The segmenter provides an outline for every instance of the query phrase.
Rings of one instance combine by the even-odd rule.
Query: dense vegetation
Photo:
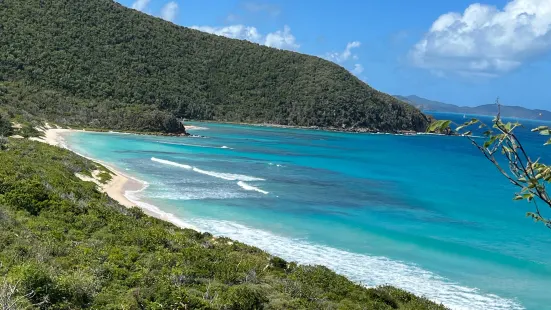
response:
[[[0,97],[4,96],[3,105],[9,104],[16,115],[37,116],[60,124],[119,129],[154,131],[178,131],[177,118],[327,127],[349,130],[365,129],[387,131],[410,130],[424,131],[428,124],[427,118],[416,109],[386,94],[376,91],[339,66],[320,58],[266,47],[244,41],[229,39],[178,26],[124,7],[111,0],[72,1],[68,0],[2,0],[0,4]]]
[[[85,308],[108,309],[367,309],[444,309],[426,300],[392,287],[366,288],[355,284],[324,267],[300,266],[270,255],[258,249],[224,238],[214,238],[211,234],[176,228],[171,224],[145,215],[138,208],[126,209],[97,190],[95,183],[80,181],[74,174],[91,175],[91,171],[103,168],[66,150],[31,141],[10,139],[7,150],[0,151],[0,289],[0,302],[18,301],[16,308],[70,309]]]

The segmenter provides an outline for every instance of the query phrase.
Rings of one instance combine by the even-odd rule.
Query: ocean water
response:
[[[67,143],[76,152],[108,163],[149,184],[144,190],[126,194],[143,207],[156,207],[178,219],[181,225],[233,238],[258,247],[287,259],[306,264],[322,264],[366,286],[390,284],[443,303],[453,309],[551,309],[551,230],[526,218],[524,214],[534,207],[526,202],[512,202],[515,190],[465,138],[426,135],[408,136],[343,133],[207,123],[193,123],[209,129],[190,131],[202,137],[165,137],[122,134],[76,133],[66,136]],[[529,151],[551,163],[551,150],[543,147],[546,138],[531,134],[526,129],[518,132]],[[462,115],[435,115],[463,122]],[[526,120],[528,127],[537,125]]]

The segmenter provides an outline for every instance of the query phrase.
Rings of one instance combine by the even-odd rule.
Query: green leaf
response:
[[[487,140],[484,144],[484,148],[487,148],[493,144],[498,138],[498,136],[491,136],[489,140]]]
[[[434,122],[428,127],[427,131],[430,132],[440,131],[441,132],[446,130],[450,127],[451,121],[452,120],[439,120]]]
[[[458,127],[457,126],[456,131],[458,131],[464,129],[466,127],[472,126],[472,125],[477,123],[480,121],[477,119],[473,119],[475,118],[471,119],[470,121],[466,122]]]
[[[446,129],[450,127],[451,121],[452,120],[448,120],[444,121],[440,128],[442,129]]]
[[[442,125],[443,121],[439,120],[437,121],[436,121],[430,124],[430,125],[427,130],[427,131],[432,132],[434,131]]]
[[[549,130],[549,127],[547,126],[540,126],[531,130],[533,132],[538,132],[544,130]]]
[[[538,132],[542,135],[549,135],[551,134],[551,130],[547,129],[546,130],[542,130]]]
[[[513,200],[518,201],[519,200],[523,200],[524,199],[523,196],[519,195],[516,195],[513,199]]]
[[[534,197],[534,194],[530,193],[526,193],[528,194],[523,194],[522,197],[523,199],[527,199],[528,201],[532,201]]]
[[[526,213],[527,218],[528,217],[530,217],[536,222],[548,222],[540,216],[532,212],[530,212]]]
[[[544,143],[544,146],[549,145],[551,144],[551,137],[549,140]]]

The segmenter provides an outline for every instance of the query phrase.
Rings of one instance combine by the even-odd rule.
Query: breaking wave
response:
[[[192,170],[198,173],[211,176],[213,177],[230,181],[264,181],[264,179],[251,176],[244,175],[238,174],[224,173],[212,171],[203,170],[192,166],[178,163],[153,157],[152,156],[151,160],[162,164],[174,166],[189,170]]]
[[[255,191],[261,193],[265,195],[269,194],[270,193],[261,189],[250,185],[242,181],[237,182],[237,184],[245,190],[250,191]]]

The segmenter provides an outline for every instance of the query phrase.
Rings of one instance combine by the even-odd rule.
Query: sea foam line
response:
[[[188,165],[181,164],[174,162],[166,160],[160,159],[153,157],[152,156],[151,160],[162,164],[174,166],[189,170],[193,169],[193,167]]]
[[[196,227],[188,222],[182,220],[173,214],[163,211],[156,206],[143,201],[139,198],[139,194],[145,190],[149,187],[149,183],[143,182],[144,186],[138,190],[129,190],[125,191],[124,195],[127,199],[133,203],[145,212],[145,213],[162,220],[167,221],[181,228],[187,228],[199,231],[201,230]]]
[[[187,146],[194,147],[204,148],[221,149],[234,149],[224,145],[220,147],[214,146],[198,145],[194,144],[178,143],[172,142],[168,142],[156,141],[157,143],[173,145]]]
[[[178,167],[183,168],[188,170],[192,170],[198,173],[230,181],[265,181],[265,179],[244,175],[227,173],[223,173],[211,171],[204,170],[188,165],[178,163],[153,157],[152,156],[151,160],[159,163]]]
[[[270,193],[261,189],[250,185],[242,181],[237,182],[237,184],[245,190],[250,191],[255,191],[261,193],[265,195],[269,194]]]
[[[193,218],[189,221],[201,230],[210,232],[215,235],[228,237],[262,249],[270,253],[291,261],[295,261],[301,264],[325,266],[357,283],[370,287],[381,285],[390,285],[401,288],[420,296],[424,296],[438,303],[442,303],[453,310],[519,310],[524,308],[515,301],[490,294],[481,293],[478,289],[464,286],[449,281],[429,271],[413,265],[383,257],[349,252],[327,246],[315,244],[306,241],[279,236],[269,232],[228,221]]]

